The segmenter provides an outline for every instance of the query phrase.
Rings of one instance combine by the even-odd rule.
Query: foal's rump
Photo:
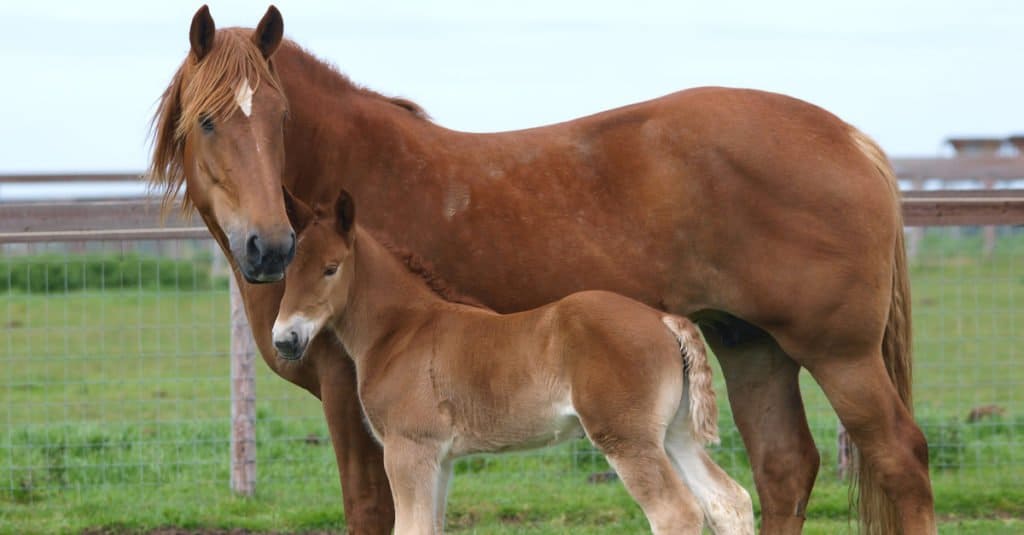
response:
[[[686,411],[694,440],[701,444],[718,443],[716,398],[712,385],[712,374],[703,340],[696,325],[687,318],[662,312],[616,293],[601,291],[583,291],[571,295],[555,303],[558,325],[554,328],[562,334],[569,368],[607,385],[603,388],[624,388],[634,396],[634,408],[645,392],[652,398],[675,397],[669,408],[662,402],[655,402],[651,407],[660,413],[662,409]]]

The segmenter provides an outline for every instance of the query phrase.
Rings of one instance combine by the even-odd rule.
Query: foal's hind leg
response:
[[[608,392],[606,396],[581,396],[587,400],[603,398],[604,403],[596,403],[587,410],[587,404],[575,403],[583,427],[589,439],[604,453],[631,495],[643,510],[654,534],[700,534],[703,524],[703,514],[693,495],[678,476],[664,448],[664,423],[658,422],[658,413],[672,413],[666,410],[659,410],[651,400],[634,400],[630,418],[607,410],[611,406],[629,407],[629,404],[609,402],[616,394]],[[679,399],[679,389],[674,394],[663,398]],[[667,414],[663,421],[669,419]]]
[[[799,365],[783,352],[772,338],[764,333],[731,346],[725,345],[713,329],[704,333],[721,365],[735,422],[744,442],[750,461],[761,507],[761,532],[767,534],[800,534],[804,523],[807,504],[819,467],[819,454],[808,427],[798,381]]]
[[[754,535],[754,517],[751,499],[747,491],[734,480],[711,459],[702,445],[695,440],[690,430],[690,419],[684,404],[677,413],[669,427],[665,441],[665,447],[676,468],[689,489],[695,496],[714,533],[722,535]]]
[[[643,510],[655,535],[668,534],[700,534],[703,526],[703,516],[696,500],[679,478],[663,448],[659,445],[652,443],[648,447],[638,448],[630,447],[617,449],[606,453],[609,462],[614,468],[627,489]]]
[[[891,382],[880,354],[859,358],[823,359],[805,363],[809,370],[820,385],[861,453],[863,459],[879,478],[880,485],[897,509],[904,534],[935,533],[934,508],[929,478],[927,445],[924,435],[915,423]]]

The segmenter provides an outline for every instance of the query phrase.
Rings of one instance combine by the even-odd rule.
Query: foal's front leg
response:
[[[437,533],[443,533],[445,524],[446,508],[448,493],[453,470],[454,460],[447,458],[441,462],[437,483],[435,502],[435,529]]]
[[[440,461],[442,448],[435,444],[396,438],[385,438],[383,446],[385,469],[389,479],[396,510],[395,535],[414,535],[439,533],[442,520],[435,518],[438,508],[438,502],[444,498],[438,495],[439,485],[442,469]]]

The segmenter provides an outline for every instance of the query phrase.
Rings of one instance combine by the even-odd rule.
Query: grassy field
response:
[[[181,291],[161,286],[37,293],[6,290],[0,303],[0,421],[0,533],[76,533],[90,527],[130,532],[165,526],[283,531],[342,530],[344,525],[335,466],[317,401],[258,365],[258,491],[254,499],[235,498],[228,489],[228,423],[227,296],[215,285]],[[913,271],[916,341],[915,393],[917,416],[929,438],[937,506],[945,533],[1024,533],[1024,366],[1020,366],[1022,338],[1021,296],[1024,292],[1024,235],[1003,237],[993,259],[982,260],[980,240],[970,234],[956,239],[936,234],[927,237]],[[588,475],[608,469],[601,457],[583,441],[540,452],[467,460],[458,465],[448,516],[450,531],[465,533],[620,533],[646,531],[645,519],[618,482],[589,484]],[[810,421],[824,462],[808,512],[807,533],[853,532],[847,517],[847,489],[835,476],[835,420],[812,380],[803,377]],[[749,466],[723,400],[721,419],[723,442],[714,454],[732,475],[752,489]],[[997,415],[974,423],[965,421],[972,409],[995,404]]]

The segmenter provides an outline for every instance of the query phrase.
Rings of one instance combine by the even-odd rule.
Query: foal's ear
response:
[[[300,234],[315,218],[315,214],[311,208],[293,195],[286,187],[282,186],[282,190],[284,198],[286,213],[296,235]]]
[[[194,15],[191,25],[189,37],[190,37],[191,49],[197,60],[201,60],[209,53],[213,46],[216,28],[214,22],[207,5],[203,5]]]
[[[335,204],[335,213],[337,229],[341,234],[346,235],[350,232],[354,223],[355,209],[353,199],[347,191],[343,189],[339,194]]]
[[[280,12],[274,5],[270,5],[267,11],[259,23],[252,36],[253,43],[259,48],[264,58],[269,59],[274,53],[280,45],[283,35],[283,19]]]

